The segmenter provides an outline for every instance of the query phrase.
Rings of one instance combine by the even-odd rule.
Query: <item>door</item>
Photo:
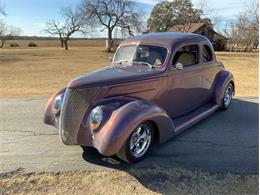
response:
[[[203,76],[202,86],[204,90],[203,90],[205,93],[205,97],[206,95],[209,102],[211,99],[214,88],[214,83],[216,75],[219,71],[219,68],[217,63],[216,62],[216,58],[213,51],[213,47],[206,43],[205,42],[202,46],[201,44],[201,64],[203,64],[205,68],[204,67]]]
[[[173,57],[171,70],[169,72],[168,77],[168,81],[167,106],[166,108],[171,117],[174,118],[181,116],[196,109],[205,103],[206,98],[202,86],[203,72],[204,66],[199,63],[200,59],[199,50],[199,46],[196,44],[191,44],[189,45],[181,46],[177,51]]]

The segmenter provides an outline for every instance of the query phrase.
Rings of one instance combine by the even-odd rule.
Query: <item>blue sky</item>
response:
[[[38,36],[48,36],[42,32],[45,22],[52,19],[61,19],[58,13],[60,8],[70,6],[74,7],[79,4],[81,0],[2,0],[2,2],[5,6],[5,10],[7,14],[5,17],[1,16],[0,19],[11,25],[22,28],[23,35]],[[248,1],[246,0],[207,0],[206,2],[213,7],[217,14],[221,16],[222,22],[218,25],[216,30],[220,30],[223,25],[225,21],[233,19],[246,5]],[[148,18],[150,12],[155,4],[159,2],[159,0],[136,0],[139,2],[139,5],[144,11]],[[96,35],[100,37],[104,36],[104,33],[100,33],[98,29],[96,32],[89,33],[87,37],[92,37]],[[196,6],[201,0],[192,0],[192,3]]]

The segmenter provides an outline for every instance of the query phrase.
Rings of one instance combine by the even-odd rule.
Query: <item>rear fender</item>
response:
[[[213,100],[214,100],[216,104],[221,105],[223,99],[224,91],[229,82],[232,82],[234,86],[233,85],[234,94],[235,92],[234,78],[233,75],[229,72],[225,70],[223,70],[216,75],[214,83],[213,94]]]
[[[118,153],[134,129],[141,123],[147,121],[151,121],[156,124],[158,130],[159,138],[159,142],[163,142],[167,140],[174,135],[174,125],[172,121],[165,111],[157,105],[147,101],[140,100],[136,100],[128,103],[120,107],[112,112],[110,117],[103,126],[97,133],[93,133],[92,137],[93,141],[93,146],[98,149],[101,154],[108,156]]]

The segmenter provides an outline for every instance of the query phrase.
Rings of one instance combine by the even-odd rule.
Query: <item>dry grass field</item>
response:
[[[103,47],[73,47],[70,51],[65,51],[59,48],[51,47],[42,47],[44,48],[18,49],[5,49],[0,52],[0,76],[1,80],[0,85],[1,90],[0,97],[8,98],[25,97],[48,97],[58,89],[67,85],[70,80],[75,77],[85,73],[102,67],[105,65],[109,64],[109,54],[103,51]]]
[[[186,171],[182,169],[171,169],[166,171],[162,169],[156,168],[157,169],[139,170],[129,170],[128,173],[121,171],[87,172],[72,172],[56,174],[46,173],[23,175],[11,175],[0,180],[0,194],[92,194],[153,194],[210,194],[249,195],[258,194],[258,176],[243,176],[227,174],[210,174],[202,172],[196,172]]]
[[[27,97],[32,98],[48,97],[57,90],[67,85],[67,84],[72,78],[97,69],[110,64],[109,58],[114,54],[104,53],[104,42],[99,40],[87,41],[73,41],[70,50],[66,51],[54,45],[58,45],[58,41],[33,41],[41,46],[37,48],[29,48],[25,47],[28,41],[12,41],[17,42],[24,47],[16,48],[11,48],[7,47],[0,50],[0,98],[23,98]],[[222,61],[228,70],[229,70],[234,74],[236,82],[236,96],[258,96],[258,53],[235,53],[221,52],[217,54],[218,59]]]
[[[258,53],[242,53],[222,52],[218,52],[217,55],[218,60],[222,61],[225,65],[226,69],[232,72],[235,78],[236,86],[236,96],[243,96],[247,97],[251,96],[254,97],[258,97],[259,91],[259,59]]]

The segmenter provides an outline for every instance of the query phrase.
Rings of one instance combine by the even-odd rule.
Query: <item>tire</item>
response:
[[[224,91],[222,102],[220,110],[221,109],[223,111],[227,110],[230,106],[232,101],[233,95],[233,86],[231,82],[229,82]]]
[[[127,140],[117,155],[120,159],[128,163],[135,163],[143,159],[147,153],[152,143],[154,135],[154,128],[152,124],[148,122],[143,122],[145,123],[142,123],[132,132]],[[141,136],[146,136],[142,139]]]
[[[79,146],[82,148],[83,152],[86,152],[88,148],[87,146]]]

